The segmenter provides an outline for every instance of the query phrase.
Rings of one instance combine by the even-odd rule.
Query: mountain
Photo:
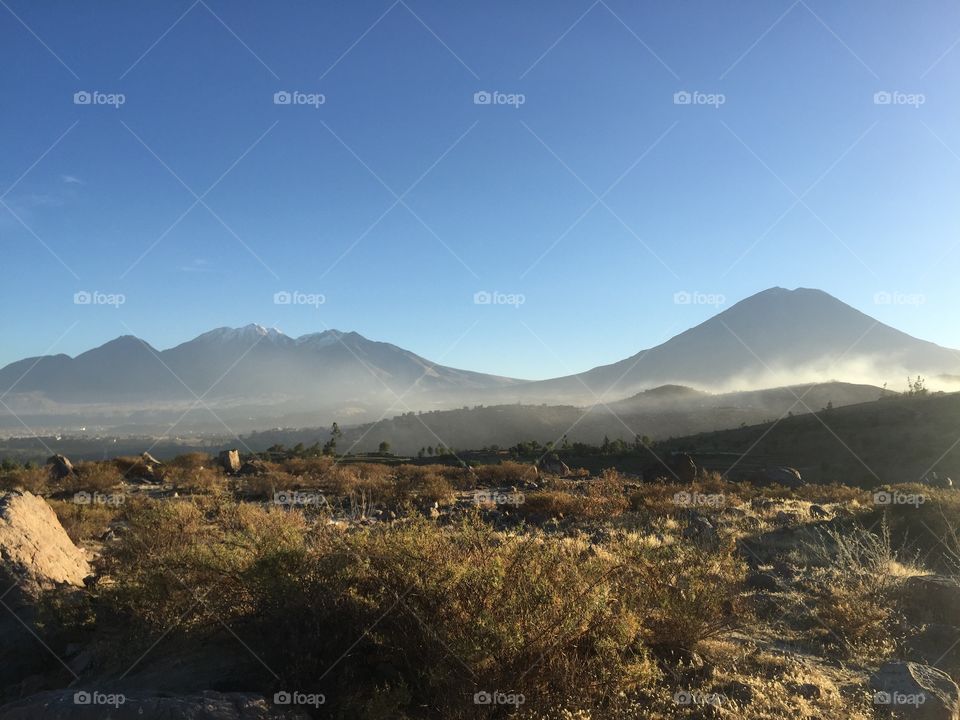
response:
[[[615,363],[570,376],[525,384],[516,391],[525,402],[569,401],[590,402],[600,395],[607,402],[650,388],[672,383],[717,391],[769,387],[833,379],[858,380],[879,384],[887,382],[900,387],[907,374],[932,376],[960,371],[960,353],[913,337],[880,322],[820,290],[801,288],[790,290],[777,287],[750,296],[713,317],[663,343]]]
[[[326,414],[362,419],[391,407],[403,411],[405,402],[426,408],[440,402],[459,401],[466,395],[516,384],[516,380],[442,366],[392,344],[369,340],[356,333],[333,330],[292,338],[275,329],[252,325],[240,328],[218,328],[175,347],[160,352],[138,338],[126,335],[73,358],[63,355],[24,359],[0,369],[0,394],[7,394],[5,401],[18,415],[65,417],[80,414],[91,424],[109,424],[135,416],[144,424],[167,422],[195,405],[193,417],[221,430],[224,426],[204,408],[216,408],[217,416],[228,422],[241,419],[246,427],[261,427],[280,417],[287,418],[300,414],[318,424]]]
[[[357,424],[412,410],[444,410],[468,405],[513,403],[603,407],[621,401],[641,406],[637,411],[657,407],[694,408],[698,392],[722,393],[839,380],[901,386],[907,374],[950,379],[960,375],[960,353],[897,331],[819,290],[774,288],[756,294],[662,344],[615,363],[570,376],[540,381],[525,381],[445,367],[392,344],[370,340],[354,332],[331,330],[295,338],[258,325],[213,330],[175,347],[159,351],[137,337],[123,336],[73,358],[63,355],[24,359],[0,369],[0,396],[16,417],[0,405],[0,426],[126,428],[128,432],[165,432],[169,427],[245,431],[279,425],[307,427],[325,425],[335,419],[343,424]],[[758,397],[747,406],[765,408]],[[656,387],[650,396],[631,397]]]

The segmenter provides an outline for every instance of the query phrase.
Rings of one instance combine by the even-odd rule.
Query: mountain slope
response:
[[[379,414],[406,393],[405,401],[429,405],[442,400],[459,402],[463,395],[492,388],[510,387],[516,380],[442,366],[392,344],[372,341],[356,333],[345,333],[335,330],[292,338],[274,329],[251,325],[239,329],[219,328],[168,350],[159,351],[133,336],[122,337],[73,358],[61,355],[23,360],[0,369],[0,393],[10,392],[6,402],[18,412],[50,411],[49,403],[60,404],[59,412],[120,416],[131,413],[196,405],[235,409],[233,415],[268,423],[280,415],[298,412],[335,412],[351,406],[361,413]]]
[[[53,426],[134,424],[145,429],[177,423],[191,428],[232,426],[244,430],[280,425],[317,426],[333,421],[361,422],[400,412],[512,403],[584,406],[610,404],[654,387],[663,406],[688,407],[693,389],[717,393],[839,380],[899,386],[907,374],[935,377],[960,376],[960,353],[917,339],[884,324],[819,290],[775,288],[756,294],[662,344],[615,363],[570,376],[535,382],[511,379],[443,366],[389,343],[372,341],[354,332],[331,330],[295,338],[257,325],[212,330],[178,346],[161,351],[132,336],[123,336],[73,358],[63,355],[24,359],[0,369],[0,395],[18,417],[0,412],[0,424]],[[649,406],[653,396],[633,401]]]
[[[592,394],[605,396],[607,401],[645,389],[671,383],[715,390],[767,387],[835,378],[847,380],[867,379],[876,382],[900,382],[906,373],[934,375],[960,370],[960,353],[910,336],[882,323],[819,290],[771,288],[743,300],[728,309],[660,345],[610,365],[601,366],[579,374],[527,384],[518,390],[525,400],[581,398],[588,403]]]

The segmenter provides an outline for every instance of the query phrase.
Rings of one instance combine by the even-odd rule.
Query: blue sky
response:
[[[163,349],[214,327],[259,322],[295,335],[338,327],[397,344],[444,364],[528,378],[555,376],[614,361],[667,339],[735,301],[772,285],[819,287],[889,324],[944,345],[960,347],[958,308],[960,148],[960,5],[948,2],[661,2],[585,1],[453,3],[447,1],[70,3],[5,0],[0,10],[4,150],[0,158],[1,363],[48,352],[75,354],[121,334],[135,334]],[[275,304],[274,294],[285,291],[324,296],[320,305]],[[274,104],[280,91],[323,95],[323,104]],[[74,303],[75,292],[123,295],[123,305]],[[522,95],[522,104],[474,103],[480,91]],[[475,292],[522,296],[522,304],[475,304]],[[674,302],[680,291],[724,297],[727,305]],[[101,92],[92,104],[74,104],[74,94]],[[691,104],[675,103],[678,91],[695,94]]]

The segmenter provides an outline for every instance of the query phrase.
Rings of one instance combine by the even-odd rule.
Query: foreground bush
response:
[[[689,648],[731,624],[739,614],[737,597],[743,568],[730,549],[668,544],[653,546],[632,535],[617,536],[601,549],[584,542],[541,535],[507,535],[493,531],[473,514],[455,527],[445,529],[425,520],[346,533],[325,524],[311,526],[300,512],[213,499],[147,504],[129,517],[130,528],[107,550],[102,569],[111,579],[98,592],[102,612],[120,619],[141,642],[125,651],[135,653],[174,626],[184,641],[202,642],[225,625],[239,634],[292,687],[325,694],[343,716],[367,718],[433,715],[446,718],[476,717],[475,692],[521,693],[538,707],[603,708],[622,694],[640,697],[661,679],[650,649]]]

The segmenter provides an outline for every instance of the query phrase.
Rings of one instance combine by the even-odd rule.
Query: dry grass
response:
[[[106,532],[109,526],[122,512],[122,507],[117,505],[99,504],[79,504],[72,501],[56,500],[47,500],[56,513],[61,524],[73,542],[79,544],[98,539]]]
[[[7,471],[0,471],[0,490],[24,490],[36,494],[42,494],[48,491],[50,480],[49,468],[43,467],[35,467],[31,468],[18,468]]]
[[[107,493],[117,488],[124,479],[122,473],[113,462],[81,462],[74,466],[74,474],[64,479],[62,486],[66,492],[74,493],[84,491],[90,493]]]

